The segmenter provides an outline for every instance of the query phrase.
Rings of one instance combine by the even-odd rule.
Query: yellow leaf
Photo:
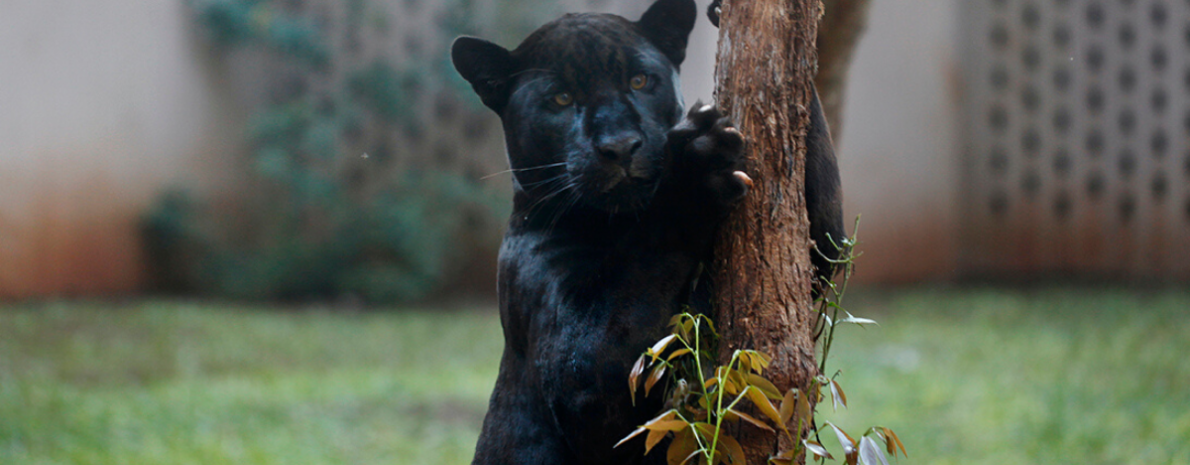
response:
[[[793,415],[798,397],[797,391],[790,389],[786,394],[782,400],[779,412],[781,422],[780,423],[782,427],[788,424]]]
[[[748,384],[747,380],[741,372],[737,370],[729,370],[727,373],[727,379],[731,381],[739,390],[743,390]]]
[[[645,368],[645,362],[646,358],[642,355],[635,363],[631,370],[628,378],[630,393],[634,405],[635,399],[635,394],[636,390],[639,385],[639,377],[643,372]]]
[[[635,430],[627,436],[622,439],[613,446],[613,448],[617,447],[633,438],[638,435],[648,430],[644,427],[640,427]]]
[[[659,357],[663,350],[676,338],[676,334],[670,334],[653,345],[649,350],[653,358],[654,363]]]
[[[899,438],[894,431],[889,428],[881,427],[885,434],[886,441],[890,443],[895,442],[896,446],[900,449],[901,453],[907,458],[907,453],[903,444]],[[891,444],[889,447],[890,451],[890,455],[893,455],[895,459],[895,452],[892,451]]]
[[[858,444],[853,438],[840,428],[828,421],[824,423],[833,429],[845,455],[845,461],[850,465],[856,465],[858,458]]]
[[[806,391],[799,391],[797,402],[795,406],[795,414],[797,421],[807,424],[810,422],[813,414],[812,412],[813,408],[807,396]]]
[[[759,361],[759,366],[760,364],[763,368],[767,368],[771,362],[771,356],[763,352],[755,351],[755,353],[758,357]]]
[[[724,454],[728,460],[728,463],[735,465],[746,465],[745,455],[741,446],[733,437],[725,434],[720,434],[718,440]]]
[[[691,353],[691,349],[683,348],[674,351],[667,357],[666,361],[671,361],[676,358],[686,354]]]
[[[747,380],[750,385],[760,388],[765,395],[771,399],[776,400],[782,399],[779,390],[768,380],[762,376],[755,374],[747,374]]]
[[[744,413],[737,411],[733,409],[728,409],[728,413],[729,412],[738,416],[738,418],[742,419],[760,428],[771,432],[775,432],[775,430],[766,424],[759,420]]]
[[[677,411],[670,409],[657,416],[645,423],[642,427],[646,428],[653,424],[670,420],[675,419]]]
[[[715,427],[709,423],[703,422],[699,422],[692,425],[701,434],[704,439],[709,439],[715,435]]]
[[[668,431],[662,430],[651,430],[646,439],[645,450],[645,454],[649,454],[647,453],[668,434]]]
[[[671,443],[667,451],[667,461],[668,465],[682,465],[691,454],[698,451],[698,444],[694,436],[692,429],[687,428],[675,433],[674,439]]]
[[[833,408],[835,411],[840,403],[845,409],[847,401],[846,396],[838,382],[833,379],[829,380],[829,381],[833,404]]]
[[[653,369],[649,377],[645,382],[645,396],[648,396],[652,388],[663,376],[666,370],[665,365],[656,365]]]
[[[651,431],[680,431],[687,428],[688,424],[686,421],[680,420],[667,420],[665,421],[660,421],[655,423],[647,424],[645,427]]]
[[[731,395],[735,395],[739,393],[740,389],[738,385],[733,382],[730,377],[726,377],[728,378],[724,378],[721,384],[723,390],[727,393]]]
[[[758,389],[750,387],[750,388],[745,389],[745,393],[750,401],[765,415],[775,422],[780,422],[780,414],[770,402],[766,396]]]

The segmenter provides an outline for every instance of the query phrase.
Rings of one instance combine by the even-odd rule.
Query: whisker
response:
[[[527,190],[533,187],[547,184],[563,180],[565,180],[567,176],[567,173],[563,173],[556,176],[543,180],[530,183],[522,184],[521,187]]]
[[[499,171],[485,176],[479,179],[483,180],[502,174],[527,171],[557,167],[566,165],[568,162],[558,162],[560,163],[555,163],[531,167],[517,169],[515,168]]]
[[[572,181],[565,189],[570,191],[567,198],[560,204],[564,206],[557,211],[546,232],[547,236],[553,232],[562,217],[580,201],[581,197],[581,193],[577,188],[577,184]]]
[[[526,215],[531,216],[536,208],[543,205],[548,201],[559,194],[569,189],[572,183],[563,184],[561,187],[540,197],[526,209]],[[561,176],[554,178],[548,181],[553,181],[566,180]]]

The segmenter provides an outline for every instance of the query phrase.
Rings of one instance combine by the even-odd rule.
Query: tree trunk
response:
[[[726,361],[736,349],[757,349],[774,357],[766,375],[779,389],[806,388],[817,373],[812,336],[814,317],[811,298],[812,269],[809,252],[809,230],[804,193],[805,137],[816,64],[815,40],[820,9],[819,0],[726,0],[722,4],[716,72],[716,102],[734,121],[747,141],[746,171],[755,182],[751,192],[719,231],[711,268],[715,291],[716,323],[720,331],[720,361]],[[778,446],[775,436],[743,423],[737,437],[752,465],[763,465]],[[781,443],[781,449],[792,449],[792,444]]]
[[[866,26],[866,22],[869,0],[823,0],[824,14],[820,24],[820,33],[817,38],[817,45],[819,70],[815,80],[827,121],[834,139],[839,141],[842,128],[842,111],[847,74],[856,45]]]

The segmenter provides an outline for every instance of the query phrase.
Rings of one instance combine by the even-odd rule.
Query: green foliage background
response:
[[[278,74],[270,102],[255,111],[245,132],[251,151],[242,164],[252,185],[233,211],[179,189],[164,193],[143,220],[146,245],[159,290],[251,299],[335,298],[348,295],[379,303],[418,300],[440,288],[450,268],[476,247],[495,251],[508,209],[508,193],[469,174],[435,165],[435,160],[390,142],[393,133],[416,134],[428,129],[409,97],[433,84],[452,91],[473,112],[485,111],[453,69],[445,52],[432,54],[433,58],[394,60],[382,52],[361,58],[351,36],[391,28],[389,11],[368,0],[323,3],[342,14],[337,37],[297,2],[277,0],[192,0],[188,2],[198,29],[220,59],[245,50],[270,58],[265,68]],[[458,34],[481,34],[485,28],[516,34],[536,26],[536,18],[553,12],[548,7],[529,14],[504,13],[479,24],[479,4],[472,0],[450,0],[437,18],[436,37],[424,37],[432,50],[444,50]],[[423,161],[392,169],[394,159],[412,156]],[[529,13],[540,2],[530,1],[513,10]]]

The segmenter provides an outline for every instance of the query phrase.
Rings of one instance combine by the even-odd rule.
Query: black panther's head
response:
[[[644,207],[652,197],[666,162],[663,149],[667,131],[681,118],[682,106],[677,72],[697,13],[693,0],[657,0],[637,23],[608,14],[570,14],[544,25],[511,51],[479,38],[460,37],[451,48],[454,65],[488,107],[502,118],[511,167],[517,187],[533,200],[546,197],[569,198],[603,210],[632,210]]]

